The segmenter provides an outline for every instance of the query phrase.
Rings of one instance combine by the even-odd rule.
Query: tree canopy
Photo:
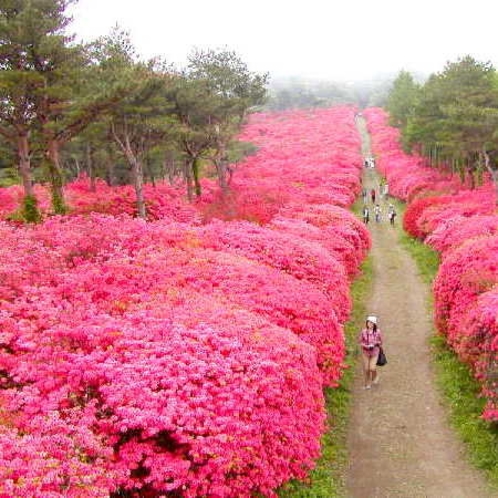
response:
[[[394,81],[386,103],[386,107],[389,112],[391,125],[402,128],[406,127],[408,120],[412,116],[419,95],[420,87],[415,81],[413,77],[409,72],[402,70]]]
[[[408,149],[414,149],[423,154],[431,165],[459,172],[463,181],[468,181],[472,187],[481,180],[483,174],[486,170],[498,184],[498,76],[494,67],[488,62],[480,62],[470,56],[465,56],[454,62],[448,62],[442,71],[431,75],[422,87],[418,87],[408,73],[401,73],[394,85],[389,98],[387,107],[391,114],[391,122],[401,129],[403,140]]]
[[[166,176],[172,181],[179,175],[187,184],[189,196],[201,192],[200,178],[204,164],[209,163],[215,168],[222,188],[227,189],[226,164],[232,142],[250,110],[262,104],[266,95],[267,75],[252,72],[236,53],[226,48],[193,51],[185,68],[176,68],[159,59],[142,60],[136,52],[129,34],[117,27],[108,35],[85,45],[75,42],[69,31],[71,19],[67,14],[68,6],[78,0],[9,0],[0,5],[0,125],[1,146],[9,150],[22,179],[27,205],[32,206],[31,221],[38,219],[33,187],[35,168],[41,172],[36,177],[51,184],[53,212],[65,212],[64,183],[85,170],[93,183],[98,175],[113,183],[119,166],[120,181],[133,183],[137,197],[137,213],[146,216],[146,204],[142,189],[144,181]]]

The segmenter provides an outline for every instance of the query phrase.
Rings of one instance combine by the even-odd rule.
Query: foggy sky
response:
[[[299,0],[81,0],[72,10],[74,21],[70,29],[86,41],[108,33],[115,23],[130,31],[135,46],[144,57],[163,56],[170,62],[182,64],[193,47],[214,48],[226,46],[238,52],[253,71],[268,71],[275,77],[296,75],[333,80],[368,79],[380,73],[393,73],[403,69],[426,73],[442,70],[445,62],[467,54],[498,65],[498,55],[495,26],[498,2],[493,0]]]

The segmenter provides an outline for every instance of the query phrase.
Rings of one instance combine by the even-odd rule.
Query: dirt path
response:
[[[352,498],[388,498],[392,497],[415,498],[485,498],[493,496],[487,489],[484,478],[464,460],[462,447],[449,427],[436,388],[429,360],[428,340],[432,329],[432,320],[426,306],[430,289],[420,278],[414,261],[398,242],[398,230],[393,228],[385,221],[376,225],[371,216],[370,227],[373,239],[374,288],[369,303],[369,310],[378,316],[383,334],[389,363],[381,371],[380,384],[365,392],[362,387],[361,368],[359,364],[354,389],[354,400],[348,441],[350,460],[347,478],[348,496]],[[377,175],[370,169],[364,176],[364,184],[367,189],[374,187],[378,190]],[[369,155],[368,137],[366,137],[363,153]],[[364,131],[364,122],[359,122],[360,130]]]

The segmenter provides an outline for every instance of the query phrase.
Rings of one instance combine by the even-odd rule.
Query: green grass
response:
[[[473,465],[485,472],[492,487],[498,494],[498,424],[489,424],[480,417],[485,403],[484,399],[479,397],[480,387],[473,377],[468,367],[459,361],[457,357],[446,345],[444,338],[439,335],[433,337],[432,342],[433,356],[436,367],[438,384],[446,399],[449,409],[449,416],[451,424],[467,447],[469,459]]]
[[[439,254],[428,246],[427,246],[403,232],[400,236],[400,240],[402,244],[409,252],[416,261],[420,274],[426,283],[432,284],[440,264]]]
[[[332,498],[345,496],[345,469],[348,461],[347,446],[347,432],[350,413],[355,366],[357,362],[358,354],[356,341],[358,330],[362,327],[366,310],[366,302],[369,295],[373,281],[373,267],[371,259],[366,259],[362,266],[360,276],[352,283],[351,292],[353,303],[353,309],[350,319],[345,325],[346,345],[347,350],[346,363],[348,367],[345,371],[338,388],[325,390],[326,406],[328,416],[329,430],[322,439],[322,456],[311,474],[308,482],[292,481],[282,488],[278,493],[281,498]],[[362,206],[358,203],[352,208],[358,213]]]
[[[485,401],[479,397],[480,387],[474,378],[468,366],[459,361],[455,353],[449,349],[443,336],[435,333],[431,340],[432,357],[435,368],[437,383],[446,404],[450,423],[467,448],[468,459],[474,466],[483,471],[487,477],[492,488],[498,493],[498,424],[490,424],[484,421],[481,416]],[[436,275],[439,264],[439,255],[429,247],[404,233],[400,235],[402,244],[406,247],[418,265],[419,271],[425,282],[432,283]],[[433,299],[431,293],[429,307],[433,310]]]

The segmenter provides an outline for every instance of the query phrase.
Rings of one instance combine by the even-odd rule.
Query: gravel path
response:
[[[347,479],[347,495],[352,498],[388,498],[392,497],[421,498],[486,498],[496,496],[488,491],[484,478],[466,462],[462,446],[448,425],[446,415],[436,388],[430,361],[428,340],[432,332],[432,321],[427,304],[430,289],[419,276],[415,263],[398,241],[398,231],[385,221],[376,225],[371,216],[370,227],[373,239],[374,289],[369,301],[369,312],[378,315],[386,347],[389,364],[381,369],[380,384],[369,391],[362,390],[361,367],[359,363],[354,389],[354,397],[348,441],[350,457]],[[376,174],[370,170],[364,176],[365,188],[378,187]],[[369,154],[368,137],[364,136],[364,155]],[[358,124],[364,134],[365,126],[362,119]]]

